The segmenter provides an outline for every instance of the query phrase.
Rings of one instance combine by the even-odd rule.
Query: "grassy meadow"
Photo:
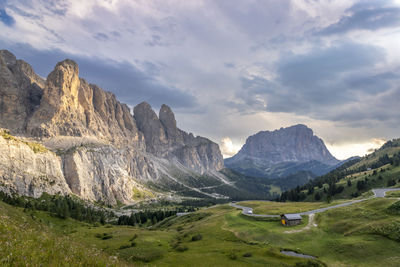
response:
[[[400,261],[400,216],[388,214],[385,209],[398,200],[394,198],[370,199],[350,206],[331,210],[315,215],[315,222],[319,226],[304,230],[309,218],[304,216],[302,224],[294,227],[283,227],[277,219],[262,219],[245,216],[238,210],[227,205],[219,205],[180,217],[171,217],[151,227],[104,225],[83,223],[70,219],[62,220],[41,211],[30,212],[0,202],[0,265],[9,266],[24,265],[27,261],[38,267],[42,263],[47,266],[212,266],[397,266]],[[281,203],[273,202],[271,206],[263,202],[257,207],[267,213],[296,212],[326,206],[326,203]],[[318,257],[314,260],[310,260],[281,255],[282,248]],[[289,230],[303,230],[297,233],[284,233]],[[257,206],[258,202],[245,203]]]

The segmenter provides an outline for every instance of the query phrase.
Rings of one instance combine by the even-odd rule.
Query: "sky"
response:
[[[183,130],[207,137],[218,143],[225,157],[234,155],[244,143],[247,137],[263,130],[272,130],[301,123],[313,129],[314,134],[322,138],[333,155],[340,159],[368,154],[387,140],[400,137],[400,1],[312,0],[141,0],[66,1],[46,0],[0,0],[0,49],[7,49],[32,65],[39,75],[46,77],[58,62],[67,58],[75,60],[80,66],[80,76],[108,91],[115,93],[119,100],[132,107],[143,101],[148,101],[156,111],[164,103],[170,106],[175,113],[178,125]]]

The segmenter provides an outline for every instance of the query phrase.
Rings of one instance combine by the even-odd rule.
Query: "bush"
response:
[[[237,255],[233,252],[229,252],[228,257],[229,258],[232,260],[236,260],[237,259]]]
[[[388,187],[396,185],[396,182],[392,179],[390,179],[387,183],[387,185]]]
[[[183,252],[189,249],[188,248],[188,247],[184,245],[180,244],[174,249],[179,252]]]
[[[120,246],[119,250],[120,249],[121,250],[133,247],[136,247],[137,243],[136,245],[136,242],[131,242],[131,244],[124,245]]]
[[[104,240],[111,239],[113,236],[112,235],[108,233],[105,233],[101,234],[99,233],[95,235],[97,238]]]
[[[193,238],[190,240],[194,241],[198,241],[202,239],[202,235],[201,234],[197,234],[191,237]]]
[[[132,241],[135,240],[138,236],[135,232],[134,236],[128,241]]]
[[[297,262],[295,265],[295,267],[316,267],[323,266],[319,263],[311,260],[306,261],[308,262]]]
[[[400,215],[400,201],[397,201],[387,208],[387,212],[394,215]]]

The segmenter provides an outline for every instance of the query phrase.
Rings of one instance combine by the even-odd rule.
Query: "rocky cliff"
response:
[[[168,106],[163,105],[158,116],[147,102],[135,106],[133,116],[127,105],[120,103],[113,94],[105,91],[79,77],[79,69],[76,63],[68,59],[58,63],[46,79],[39,77],[27,63],[18,59],[7,50],[0,50],[0,127],[7,129],[6,134],[9,138],[0,137],[0,150],[3,162],[0,166],[0,183],[13,188],[19,193],[36,196],[42,192],[67,194],[71,192],[86,199],[103,201],[114,203],[118,201],[129,202],[135,189],[155,184],[164,191],[170,190],[162,184],[167,176],[180,186],[187,186],[168,173],[171,164],[180,170],[180,176],[196,173],[200,175],[217,172],[223,168],[223,159],[217,144],[203,137],[197,137],[178,129],[174,114]],[[32,152],[26,146],[29,142],[45,147],[46,151]],[[35,161],[28,173],[24,172],[24,167],[31,161]],[[52,187],[47,187],[47,180],[55,181]],[[215,180],[221,181],[221,178],[214,175]]]
[[[223,167],[223,159],[217,144],[205,138],[199,136],[195,137],[177,128],[175,117],[171,109],[166,105],[162,105],[158,117],[149,104],[144,102],[136,106],[134,109],[135,118],[137,122],[139,130],[144,134],[146,142],[146,147],[148,152],[158,156],[171,159],[175,157],[179,159],[182,164],[198,172],[203,173],[208,170],[221,170]]]
[[[310,170],[319,175],[329,170],[330,166],[334,166],[340,162],[332,156],[321,139],[314,135],[312,130],[304,125],[297,125],[286,128],[282,128],[274,131],[262,131],[247,138],[246,142],[238,153],[231,158],[225,160],[225,164],[229,167],[247,174],[251,174],[259,176],[269,176],[273,177],[292,174],[298,171],[305,171]]]

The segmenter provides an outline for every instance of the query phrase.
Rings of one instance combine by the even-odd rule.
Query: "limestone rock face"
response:
[[[154,111],[148,103],[143,102],[138,105],[134,107],[134,116],[137,123],[139,129],[144,135],[146,144],[147,152],[148,152],[157,156],[164,157],[166,156],[168,148],[168,142],[164,128]]]
[[[209,170],[220,170],[224,167],[223,158],[218,145],[206,138],[202,137],[196,137],[181,130],[177,126],[174,114],[168,105],[162,105],[159,114],[159,118],[148,103],[144,102],[134,107],[134,115],[137,122],[139,130],[143,132],[146,142],[147,151],[157,156],[170,159],[177,158],[181,164],[200,173],[204,173]]]
[[[144,145],[144,141],[142,135],[138,131],[135,121],[126,105],[118,102],[113,94],[104,91],[95,85],[88,84],[84,79],[79,78],[79,69],[76,63],[71,60],[66,60],[57,64],[54,70],[48,76],[43,91],[43,96],[39,107],[32,116],[27,125],[27,133],[32,136],[38,137],[71,136],[95,136],[101,139],[106,140],[116,145],[128,144],[140,147]]]
[[[162,106],[158,117],[149,104],[144,102],[134,107],[134,117],[127,105],[120,103],[112,93],[103,90],[79,77],[79,66],[73,61],[68,59],[58,63],[46,79],[39,77],[28,64],[21,60],[17,60],[14,55],[5,50],[0,50],[0,127],[8,129],[11,135],[0,129],[0,187],[6,187],[18,193],[37,197],[44,192],[51,194],[75,194],[85,199],[114,204],[118,202],[131,203],[134,191],[141,188],[146,191],[146,186],[150,185],[169,191],[169,186],[202,194],[201,190],[195,189],[184,183],[203,185],[203,182],[188,181],[195,176],[210,173],[209,179],[216,179],[211,184],[222,182],[230,186],[216,171],[224,167],[221,153],[217,144],[203,137],[196,137],[177,128],[175,117],[171,109],[167,105]],[[29,144],[47,147],[42,151],[33,151]],[[179,173],[179,179],[169,172]],[[211,194],[204,191],[205,196]],[[192,178],[184,179],[188,175]]]
[[[13,54],[5,50],[0,50],[0,125],[5,128],[7,128],[16,133],[24,132],[27,122],[30,117],[40,104],[41,97],[43,92],[42,91],[45,81],[37,75],[34,72],[28,64],[21,60],[17,60]]]
[[[311,129],[304,125],[296,125],[287,128],[283,128],[271,132],[269,131],[262,131],[247,138],[246,143],[238,153],[238,156],[243,155],[258,158],[262,158],[272,163],[276,163],[292,161],[297,162],[304,162],[312,160],[316,160],[330,165],[337,164],[339,161],[332,156],[321,139],[314,135]]]
[[[48,151],[39,153],[35,153],[33,149],[26,144],[22,142],[11,139],[12,140],[7,140],[0,136],[0,185],[6,187],[11,190],[20,194],[36,197],[40,197],[43,192],[54,194],[60,193],[64,195],[71,193],[69,187],[64,178],[62,167],[62,162],[60,158],[56,156],[54,152]]]
[[[321,139],[314,135],[312,130],[304,125],[296,125],[287,128],[283,128],[273,131],[262,131],[247,138],[246,142],[238,153],[234,156],[225,160],[226,166],[244,174],[252,176],[275,178],[287,176],[304,171],[310,172],[314,175],[322,175],[328,172],[335,166],[341,162],[332,156]]]

